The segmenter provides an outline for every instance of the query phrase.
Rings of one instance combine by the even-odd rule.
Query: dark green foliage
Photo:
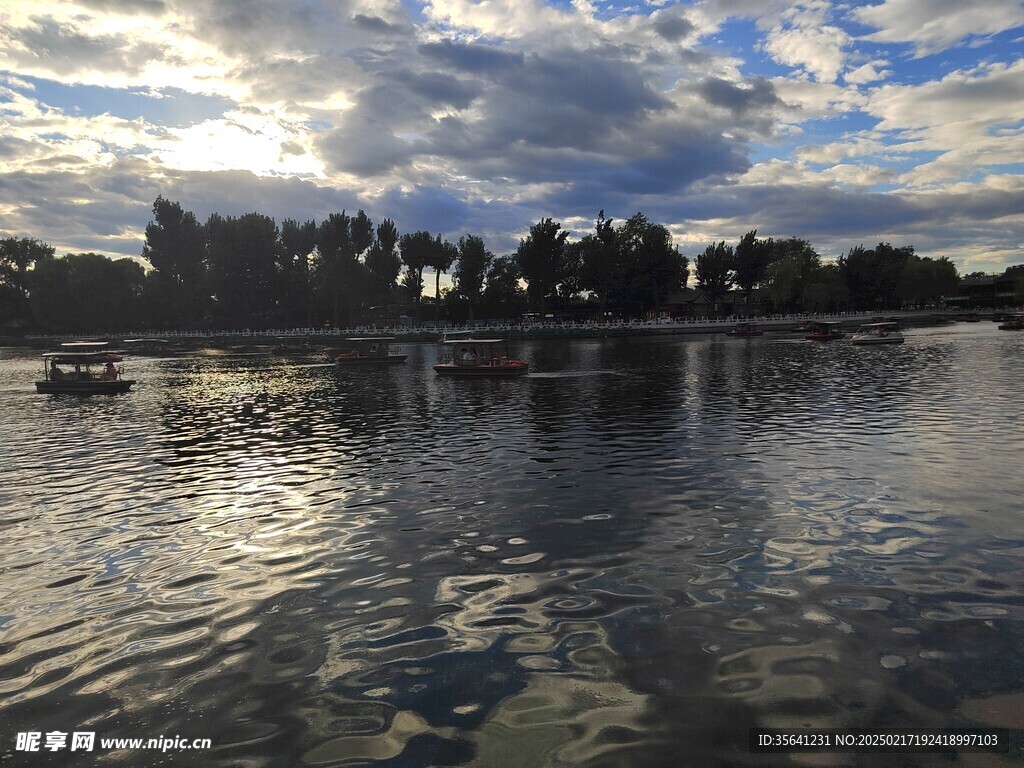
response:
[[[486,287],[483,293],[483,303],[490,316],[512,318],[519,316],[527,306],[526,295],[519,282],[521,278],[517,259],[513,256],[502,256],[494,259],[487,274]]]
[[[399,237],[397,228],[392,220],[386,218],[376,227],[376,238],[367,252],[364,263],[371,277],[372,291],[375,300],[388,300],[402,267],[402,262],[397,250]]]
[[[820,256],[808,242],[799,238],[789,238],[784,240],[774,241],[767,276],[768,292],[775,310],[781,312],[797,311],[801,306],[804,296],[821,266]]]
[[[638,212],[616,230],[614,241],[617,252],[616,261],[619,270],[618,295],[620,306],[635,314],[651,311],[657,312],[670,293],[685,285],[688,273],[688,260],[680,255],[672,243],[671,235],[664,226],[652,223],[644,214]]]
[[[474,308],[481,302],[484,281],[495,256],[487,250],[482,239],[470,233],[458,240],[458,263],[454,276],[453,284],[456,294],[467,301],[470,321],[474,320]]]
[[[53,258],[54,248],[35,239],[8,237],[0,240],[0,324],[15,321],[28,322],[30,319],[29,299],[31,270],[43,262]]]
[[[412,301],[418,314],[422,296],[423,285],[422,274],[424,267],[428,265],[435,242],[428,231],[418,231],[410,234],[402,235],[399,241],[402,262],[406,268],[406,273],[403,277],[402,284],[407,294]]]
[[[64,258],[49,258],[38,261],[31,273],[31,306],[38,326],[53,332],[81,332],[110,333],[138,328],[145,323],[148,314],[144,296],[146,281],[144,269],[134,260],[125,258],[114,261],[96,253],[67,254]]]
[[[311,220],[301,224],[293,219],[285,219],[282,224],[280,234],[279,263],[281,267],[281,300],[283,323],[287,325],[302,323],[308,327],[313,324],[312,315],[313,310],[311,277],[312,261],[316,247],[317,229],[315,221]]]
[[[527,284],[527,293],[531,303],[543,316],[549,296],[555,292],[559,277],[563,271],[564,249],[569,232],[561,229],[561,225],[548,218],[533,225],[528,236],[520,242],[516,255],[519,271]]]
[[[706,294],[713,308],[722,300],[733,282],[733,274],[734,252],[732,247],[727,245],[723,241],[716,244],[709,245],[701,255],[697,256],[695,263],[695,276],[700,287]]]
[[[203,228],[192,213],[183,210],[179,204],[158,196],[152,209],[155,220],[146,226],[142,257],[147,259],[159,276],[158,280],[165,283],[159,293],[162,299],[170,304],[163,307],[163,314],[177,327],[192,328],[196,318],[203,310],[203,285],[206,274],[205,239]]]

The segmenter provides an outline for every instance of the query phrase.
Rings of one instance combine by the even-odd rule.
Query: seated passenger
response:
[[[66,378],[65,372],[60,369],[55,361],[51,364],[50,375],[49,379],[56,381],[62,380]]]
[[[118,373],[112,362],[108,362],[102,375],[102,379],[105,381],[114,381],[117,379]]]

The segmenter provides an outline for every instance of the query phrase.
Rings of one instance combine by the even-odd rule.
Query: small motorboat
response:
[[[838,321],[818,321],[813,324],[813,330],[805,336],[806,339],[814,341],[830,341],[843,338],[847,335],[841,329],[841,323]]]
[[[106,350],[107,342],[90,341],[63,343],[61,351],[43,354],[44,379],[35,381],[37,392],[41,394],[111,394],[128,392],[136,380],[123,379],[123,368],[114,364],[124,362],[120,353]],[[69,366],[74,370],[66,370],[60,366]]]
[[[897,322],[878,322],[861,325],[851,339],[851,343],[860,345],[877,344],[891,344],[902,343],[906,340],[898,328]]]
[[[441,341],[443,350],[440,363],[433,366],[436,373],[443,375],[471,377],[504,376],[518,376],[528,373],[529,363],[509,358],[507,354],[507,342],[501,339],[450,338]]]
[[[1004,320],[997,328],[1001,330],[1024,330],[1024,314],[1014,314],[1006,317]]]
[[[731,330],[726,333],[726,335],[736,337],[756,337],[764,335],[764,331],[760,329],[752,322],[743,322],[738,324]]]
[[[346,339],[351,348],[336,357],[336,364],[338,368],[344,368],[361,365],[383,365],[404,362],[408,355],[391,348],[390,343],[395,341],[395,337],[359,337]]]

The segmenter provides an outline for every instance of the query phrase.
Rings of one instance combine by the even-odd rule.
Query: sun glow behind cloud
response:
[[[884,236],[901,237],[929,255],[946,255],[999,268],[1024,238],[1024,191],[1000,180],[1020,172],[1024,73],[1017,39],[1024,19],[1019,1],[999,0],[968,16],[957,2],[931,3],[927,15],[908,0],[845,4],[814,0],[718,0],[621,8],[598,2],[429,0],[421,5],[384,0],[308,1],[302,5],[188,0],[7,2],[0,11],[0,230],[86,250],[107,244],[130,256],[142,251],[124,233],[142,232],[155,194],[177,195],[186,208],[260,209],[273,217],[320,217],[345,207],[395,219],[401,231],[425,228],[455,238],[467,231],[486,234],[490,249],[507,253],[534,220],[547,215],[570,223],[580,237],[601,208],[620,220],[639,210],[669,225],[686,250],[757,227],[761,235],[812,236],[824,252]],[[983,190],[995,213],[957,205],[964,183]],[[900,215],[884,216],[886,198]]]

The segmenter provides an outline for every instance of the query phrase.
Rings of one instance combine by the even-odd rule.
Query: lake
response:
[[[0,362],[0,757],[10,764],[284,766],[541,766],[894,765],[899,755],[759,755],[747,751],[748,728],[1024,727],[1024,481],[1021,433],[1024,336],[981,323],[909,329],[906,344],[871,348],[806,342],[797,333],[742,340],[716,336],[521,342],[514,351],[532,364],[530,377],[508,380],[453,380],[435,376],[436,345],[408,345],[405,365],[338,372],[314,360],[227,353],[127,360],[126,375],[140,382],[129,395],[86,398],[36,395],[39,355],[7,348]],[[14,748],[17,732],[95,732],[96,749],[29,755]],[[99,738],[210,738],[209,750],[100,749]],[[910,755],[904,765],[950,765],[949,755]],[[960,755],[955,765],[1011,764],[992,755]]]

